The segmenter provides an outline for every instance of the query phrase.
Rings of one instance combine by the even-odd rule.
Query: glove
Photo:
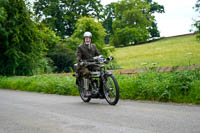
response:
[[[104,58],[104,56],[103,55],[99,55],[99,58]]]
[[[81,63],[80,61],[80,66],[84,66],[85,64],[86,63],[82,61]]]

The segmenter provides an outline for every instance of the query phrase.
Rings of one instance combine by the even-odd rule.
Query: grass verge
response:
[[[166,102],[189,103],[200,104],[200,69],[195,69],[193,70],[186,70],[177,72],[163,73],[152,71],[140,73],[137,75],[115,75],[119,84],[120,88],[120,99],[144,100],[159,101]],[[33,76],[31,77],[0,77],[0,88],[13,89],[15,90],[30,91],[45,93],[65,95],[79,95],[78,90],[75,84],[75,78],[68,76],[63,77],[59,76]]]
[[[66,77],[60,76],[31,76],[29,77],[0,77],[0,88],[1,88],[26,91],[37,92],[52,94],[67,95],[78,95],[78,90],[76,89],[75,80],[73,77],[69,76],[64,76]]]

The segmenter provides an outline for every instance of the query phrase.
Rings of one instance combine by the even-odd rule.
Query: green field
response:
[[[143,67],[142,64],[146,64],[147,63],[146,67],[153,67],[152,63],[156,63],[156,66],[185,66],[193,64],[200,64],[200,41],[197,41],[195,35],[189,35],[187,36],[178,37],[170,38],[165,38],[155,42],[145,44],[121,48],[116,48],[116,50],[112,53],[116,60],[118,65],[122,68],[128,69],[131,68],[138,68]]]

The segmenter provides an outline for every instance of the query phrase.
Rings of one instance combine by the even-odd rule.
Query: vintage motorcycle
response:
[[[76,77],[76,84],[78,85],[78,89],[80,94],[81,99],[85,102],[88,102],[92,99],[90,98],[98,98],[103,99],[105,98],[107,102],[111,105],[115,105],[118,103],[119,99],[119,88],[118,83],[116,79],[112,73],[107,71],[106,70],[105,66],[101,64],[106,64],[113,60],[114,59],[112,56],[106,59],[100,56],[96,57],[95,57],[91,60],[86,61],[88,62],[81,62],[80,65],[88,68],[90,72],[90,76],[87,84],[86,81],[85,83],[84,77],[79,78],[78,75],[77,70],[78,64],[76,64],[74,65],[76,72],[77,73],[72,75]],[[85,88],[88,87],[89,91],[91,92],[91,96],[86,96],[86,92]]]

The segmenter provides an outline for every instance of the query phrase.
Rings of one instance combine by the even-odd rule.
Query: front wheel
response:
[[[106,100],[110,105],[116,105],[118,103],[119,99],[119,87],[117,81],[113,75],[107,75],[105,79],[105,81],[103,89]]]
[[[89,97],[85,97],[85,95],[84,82],[82,78],[81,78],[79,82],[78,87],[81,99],[85,102],[90,102],[91,98]]]

